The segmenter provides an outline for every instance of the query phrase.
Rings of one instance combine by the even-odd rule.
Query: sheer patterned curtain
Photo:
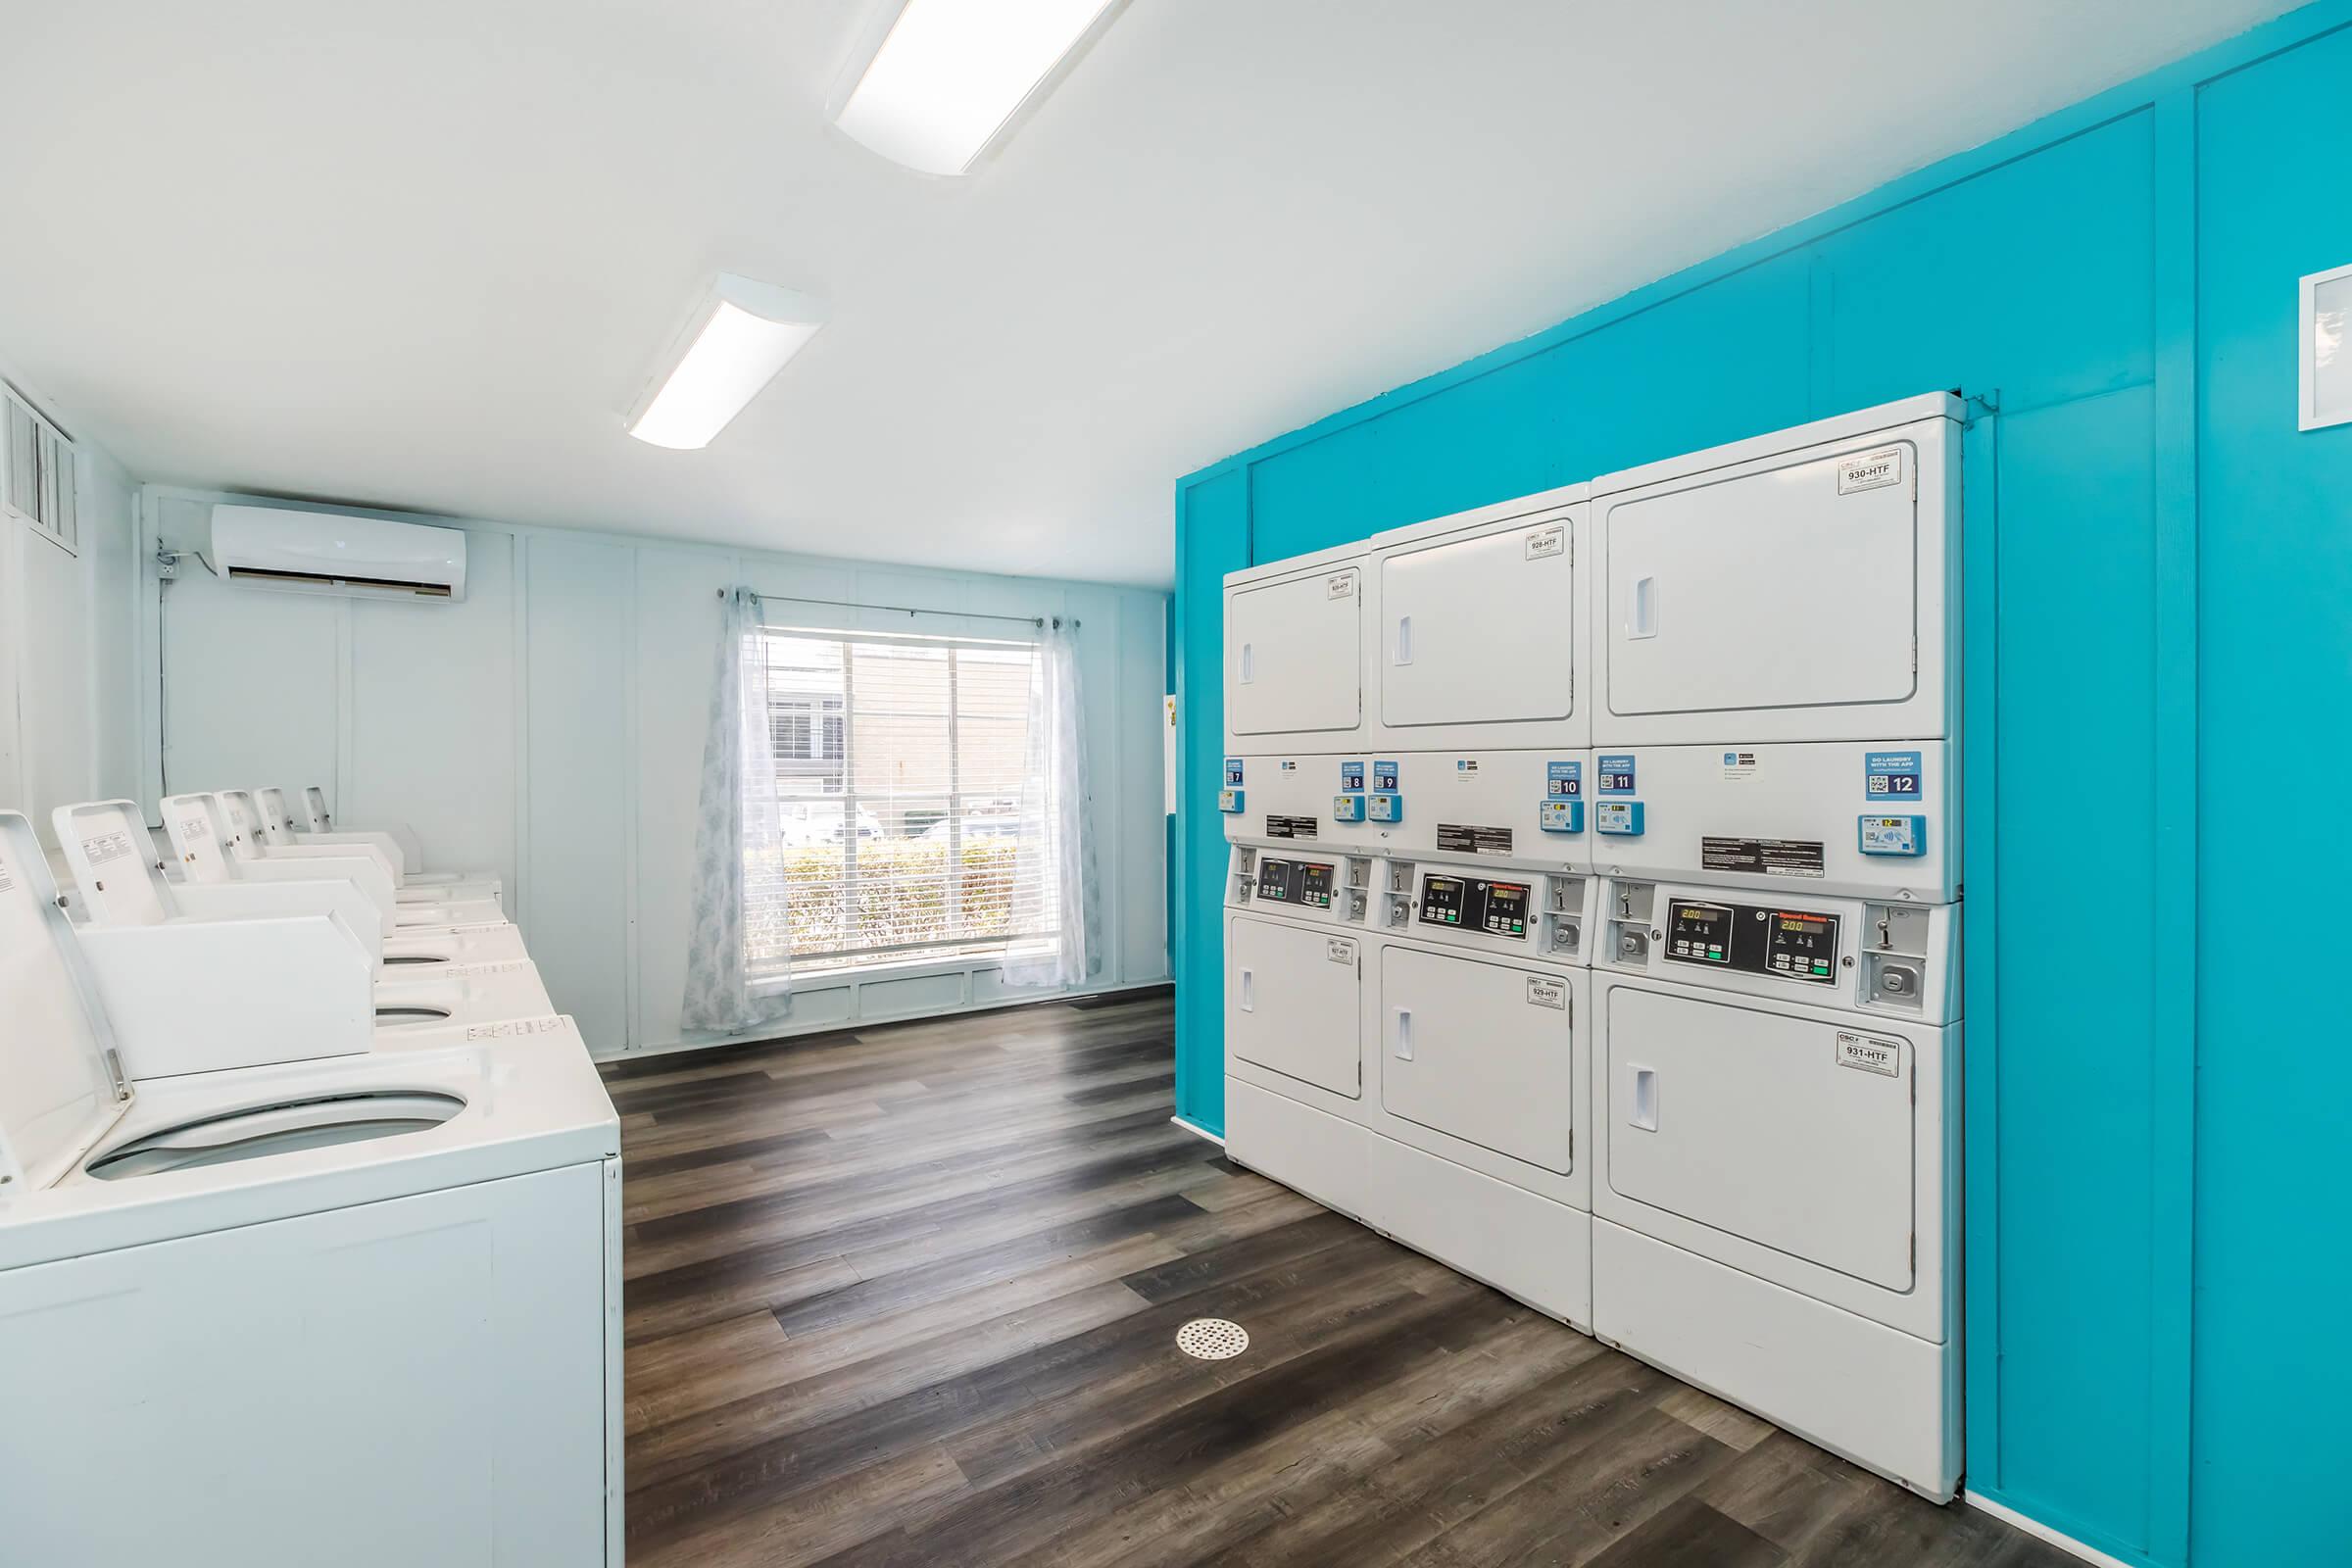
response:
[[[775,1023],[789,1013],[789,973],[780,943],[763,943],[758,968],[747,961],[747,942],[755,919],[781,919],[782,848],[778,836],[777,770],[769,713],[768,665],[760,598],[746,587],[722,595],[720,632],[700,790],[694,867],[694,899],[682,1024],[690,1028],[738,1034]],[[747,898],[747,879],[756,874],[763,883],[757,908]]]
[[[1019,882],[1050,889],[1058,906],[1058,941],[1054,948],[1033,956],[1008,958],[1003,974],[1006,986],[1024,988],[1076,988],[1101,969],[1098,883],[1075,641],[1075,625],[1055,616],[1042,632],[1039,658],[1033,665],[1026,781],[1021,803]]]

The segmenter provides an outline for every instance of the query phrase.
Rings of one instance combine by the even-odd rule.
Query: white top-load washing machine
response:
[[[409,823],[389,821],[355,830],[388,837],[401,850],[407,886],[446,886],[457,883],[485,882],[496,884],[493,896],[503,896],[503,879],[496,872],[427,869],[420,840]],[[293,815],[291,803],[280,794],[280,807],[289,824],[308,834],[325,835],[354,830],[337,828],[322,788],[315,784],[303,787],[300,798],[301,815]]]
[[[24,816],[0,816],[0,1231],[1,1538],[11,1560],[72,1568],[162,1560],[203,1568],[324,1560],[404,1568],[419,1562],[621,1563],[619,1128],[577,1034],[547,1032],[501,1046],[337,1057],[135,1084]]]
[[[465,900],[431,903],[403,903],[382,854],[362,845],[338,853],[324,849],[271,852],[235,824],[232,809],[219,793],[169,796],[162,804],[165,831],[174,853],[171,867],[183,880],[229,881],[349,879],[380,909],[385,935],[433,934],[509,925],[503,908],[492,900]]]
[[[172,1042],[168,1057],[133,1062],[133,1077],[218,1069],[263,1015],[293,1038],[310,1040],[323,1053],[329,1039],[357,1040],[354,1049],[396,1044],[417,1030],[552,1016],[555,1008],[528,957],[383,968],[380,928],[346,916],[354,896],[348,883],[171,884],[158,859],[137,850],[150,845],[133,803],[117,801],[60,807],[54,814],[56,832],[78,885],[90,963],[108,1009],[131,1034],[130,1021],[154,1013],[156,1028],[135,1033]],[[361,1034],[326,1027],[347,1009],[355,976],[373,991]]]
[[[259,853],[268,857],[342,857],[364,855],[382,859],[394,887],[397,904],[445,906],[461,902],[499,906],[499,890],[494,880],[440,887],[411,888],[405,885],[404,852],[388,834],[334,835],[319,840],[294,834],[281,806],[274,815],[265,810],[255,791],[239,789],[214,792],[227,811],[231,828]]]
[[[258,787],[251,792],[259,816],[263,842],[267,845],[368,843],[382,849],[394,860],[403,894],[419,900],[434,897],[503,899],[503,878],[493,872],[424,871],[408,836],[381,830],[314,830],[296,820],[281,787]]]

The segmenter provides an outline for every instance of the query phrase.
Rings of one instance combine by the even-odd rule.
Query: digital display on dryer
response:
[[[1522,940],[1526,938],[1532,900],[1532,885],[1437,874],[1424,875],[1416,916],[1420,923]]]
[[[1330,863],[1271,858],[1260,858],[1255,895],[1259,900],[1318,908],[1330,908],[1336,880],[1334,865]]]
[[[1816,985],[1836,985],[1838,966],[1839,916],[1814,911],[1681,899],[1669,900],[1668,928],[1660,956],[1669,961],[1733,969]]]

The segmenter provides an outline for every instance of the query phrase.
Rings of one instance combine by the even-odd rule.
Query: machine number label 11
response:
[[[1598,789],[1601,794],[1630,794],[1636,791],[1636,757],[1630,754],[1600,756],[1597,760]]]

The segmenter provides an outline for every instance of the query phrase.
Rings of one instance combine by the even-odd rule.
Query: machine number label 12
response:
[[[1922,754],[1916,751],[1872,752],[1865,755],[1866,798],[1872,800],[1915,800],[1920,797],[1923,776]]]

